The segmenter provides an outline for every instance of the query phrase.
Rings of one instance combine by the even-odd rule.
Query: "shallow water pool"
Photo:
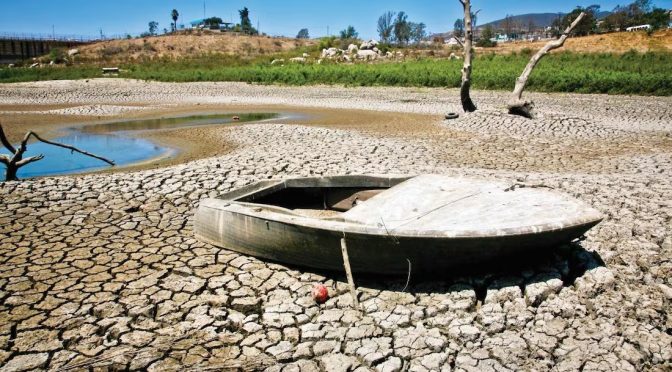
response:
[[[172,155],[178,151],[171,148],[157,145],[150,141],[132,136],[131,132],[170,129],[206,125],[226,124],[234,121],[232,116],[239,116],[238,122],[252,122],[275,118],[278,114],[268,113],[230,114],[199,115],[112,122],[86,125],[70,128],[65,136],[54,139],[53,141],[74,146],[82,150],[113,160],[117,166],[128,165]],[[41,176],[70,174],[94,171],[110,167],[105,163],[96,159],[76,153],[71,154],[69,150],[39,142],[33,142],[28,145],[28,151],[24,154],[24,158],[40,154],[44,154],[44,159],[23,167],[17,172],[20,179]],[[0,173],[0,181],[5,180],[4,165]],[[0,153],[8,154],[7,150],[1,148]]]

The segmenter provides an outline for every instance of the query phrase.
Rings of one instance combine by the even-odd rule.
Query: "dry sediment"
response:
[[[257,124],[212,130],[213,138],[237,143],[229,154],[165,168],[138,172],[51,178],[0,184],[0,370],[39,368],[75,370],[96,367],[162,370],[233,368],[276,371],[414,370],[663,370],[671,367],[672,235],[672,140],[668,136],[672,123],[669,98],[556,95],[536,95],[541,125],[495,113],[497,99],[504,93],[475,92],[483,112],[438,124],[427,124],[407,137],[401,127],[385,133],[383,126],[356,130],[277,124]],[[431,172],[541,183],[586,201],[604,213],[607,219],[588,233],[586,240],[561,248],[541,263],[432,280],[415,281],[402,293],[406,278],[356,277],[364,312],[353,311],[344,275],[311,272],[246,257],[194,240],[190,220],[199,200],[266,178],[351,173],[418,173]],[[244,101],[251,104],[277,103],[316,106],[432,113],[457,110],[457,92],[440,90],[259,87],[233,84],[153,84],[129,82],[127,87],[102,80],[92,92],[65,83],[59,88],[29,88],[21,84],[0,86],[0,104],[66,103],[84,105],[97,101],[112,105],[172,103],[177,95],[188,101]],[[325,283],[333,296],[325,305],[316,305],[309,296],[313,283]],[[583,112],[577,101],[591,102],[596,112]]]

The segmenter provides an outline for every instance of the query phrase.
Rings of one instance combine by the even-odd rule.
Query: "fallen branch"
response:
[[[45,157],[41,154],[23,159],[23,157],[27,149],[28,142],[31,136],[39,141],[50,145],[67,149],[74,152],[100,160],[114,166],[115,164],[112,160],[96,155],[69,145],[59,143],[46,140],[42,138],[37,134],[31,131],[27,132],[17,150],[10,142],[5,133],[0,123],[0,142],[6,149],[10,151],[11,155],[0,155],[0,162],[6,166],[5,181],[14,181],[18,180],[17,173],[19,168],[29,164],[43,159]]]
[[[534,103],[531,101],[525,101],[521,98],[530,75],[535,67],[542,57],[552,50],[561,47],[569,36],[571,32],[583,18],[587,14],[582,11],[557,40],[553,40],[548,43],[531,58],[520,77],[518,77],[512,94],[512,98],[507,107],[510,114],[523,116],[529,118],[533,118],[533,113]]]
[[[113,166],[115,165],[114,161],[108,159],[88,152],[77,148],[73,146],[58,143],[46,140],[40,137],[32,131],[28,133],[38,140],[44,143],[63,148],[68,149],[74,152],[78,152],[79,153],[105,162]]]
[[[465,112],[472,112],[477,110],[477,108],[470,97],[471,74],[472,68],[472,58],[473,28],[471,16],[471,11],[470,0],[460,0],[464,10],[465,36],[465,42],[463,43],[464,51],[464,59],[462,71],[462,77],[460,91],[461,104]]]

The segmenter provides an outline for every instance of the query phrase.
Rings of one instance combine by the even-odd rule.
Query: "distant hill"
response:
[[[247,36],[204,30],[191,32],[181,31],[175,34],[131,39],[110,40],[84,46],[79,48],[78,60],[84,62],[96,62],[100,61],[119,62],[166,57],[168,58],[193,57],[211,53],[216,54],[236,55],[244,57],[254,57],[265,54],[289,52],[299,47],[315,45],[317,41],[310,39],[275,38],[261,36]]]
[[[551,26],[552,22],[559,17],[563,17],[568,13],[527,13],[529,14],[515,15],[511,17],[514,22],[522,25],[526,29],[531,19],[535,26],[539,28]],[[494,28],[502,28],[504,18],[487,23],[478,25],[477,25],[476,29],[482,29],[489,25]],[[597,19],[601,19],[611,13],[607,11],[603,11],[597,13]]]

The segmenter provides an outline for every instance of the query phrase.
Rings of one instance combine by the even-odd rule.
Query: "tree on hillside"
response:
[[[177,29],[177,21],[179,17],[179,12],[175,9],[173,9],[171,13],[171,17],[173,21],[172,26],[173,31],[176,31]]]
[[[242,8],[244,9],[239,10],[239,13],[241,21],[240,25],[241,25],[242,32],[246,34],[252,34],[253,32],[252,24],[249,15],[249,11],[247,7]]]
[[[393,20],[396,13],[389,11],[379,17],[377,26],[377,30],[380,37],[380,40],[384,43],[389,43],[391,39],[394,26]]]
[[[490,40],[495,37],[494,31],[491,25],[486,25],[482,32],[481,31],[480,39],[477,41],[476,46],[481,47],[493,47],[497,45],[495,41]]]
[[[572,29],[572,35],[579,36],[585,36],[596,32],[597,28],[596,21],[596,13],[599,9],[599,6],[595,5],[587,8],[577,7],[571,12],[563,17],[561,24],[561,28],[568,28],[578,16],[578,15],[585,12],[585,15],[581,18],[579,23]]]
[[[411,37],[411,31],[410,24],[408,20],[408,16],[402,11],[398,13],[394,23],[394,37],[397,43],[402,45],[407,44]]]
[[[298,33],[296,37],[298,39],[308,39],[309,37],[309,30],[306,28],[302,28]]]
[[[152,21],[148,23],[148,26],[149,34],[152,35],[152,36],[157,34],[159,23],[155,21]]]
[[[507,38],[511,36],[513,33],[513,25],[514,27],[513,19],[511,15],[507,14],[504,19],[501,23],[500,27],[503,29],[505,34],[506,34]]]
[[[671,15],[667,10],[659,8],[653,8],[653,10],[645,15],[646,19],[645,18],[645,23],[651,25],[652,29],[657,30],[666,27],[672,19]]]
[[[424,39],[427,37],[426,26],[423,22],[417,23],[411,22],[409,23],[411,39],[414,43],[418,44]]]
[[[358,37],[358,33],[352,25],[350,25],[345,29],[340,31],[340,38],[343,39],[354,39]]]
[[[534,22],[533,18],[529,18],[527,27],[528,33],[532,34],[535,30],[536,26]]]
[[[464,34],[464,22],[462,18],[457,18],[454,24],[453,33],[453,35],[458,38],[463,36]]]
[[[221,18],[217,17],[212,17],[205,19],[203,22],[205,27],[210,28],[219,28],[219,25],[223,23],[223,21]]]

